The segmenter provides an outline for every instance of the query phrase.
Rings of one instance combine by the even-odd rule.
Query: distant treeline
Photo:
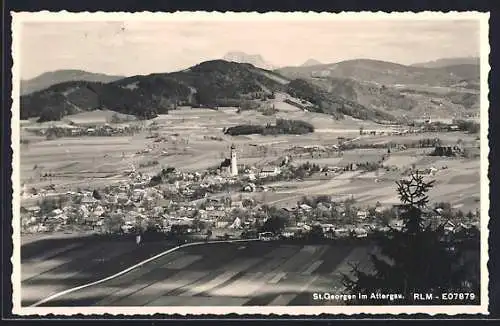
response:
[[[197,65],[183,71],[165,74],[153,74],[145,76],[134,76],[107,83],[79,81],[66,82],[55,85],[43,90],[30,94],[21,97],[21,118],[26,119],[39,116],[39,122],[58,120],[67,115],[99,109],[105,109],[136,116],[142,119],[154,118],[159,114],[167,114],[169,109],[174,109],[179,105],[186,105],[195,107],[216,108],[220,106],[244,106],[245,100],[262,99],[272,98],[275,90],[281,89],[282,85],[260,73],[253,66],[228,62],[220,60],[214,60]]]
[[[276,125],[269,124],[265,126],[253,125],[239,125],[225,129],[225,134],[228,134],[232,136],[243,135],[257,134],[266,135],[289,134],[305,134],[314,132],[314,126],[307,122],[299,120],[293,120],[277,119]]]
[[[457,120],[455,122],[458,127],[460,131],[465,131],[471,133],[479,133],[480,129],[480,124],[476,122],[467,120]]]

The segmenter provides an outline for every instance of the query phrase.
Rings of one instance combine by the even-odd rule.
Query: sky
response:
[[[277,66],[290,66],[299,65],[310,59],[315,59],[323,63],[333,63],[345,60],[363,58],[374,59],[406,64],[435,60],[439,58],[479,56],[480,43],[479,36],[479,20],[357,20],[243,21],[239,20],[227,21],[136,21],[76,21],[54,22],[22,22],[20,32],[20,70],[22,79],[29,79],[48,71],[63,69],[78,69],[94,72],[125,76],[182,70],[203,61],[222,58],[228,51],[240,51],[250,54],[259,54],[268,62]]]

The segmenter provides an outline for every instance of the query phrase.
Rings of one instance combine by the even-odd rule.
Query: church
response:
[[[232,144],[230,150],[230,157],[229,159],[227,158],[220,164],[219,168],[222,172],[232,176],[237,176],[238,174],[237,155],[236,148],[234,144]]]

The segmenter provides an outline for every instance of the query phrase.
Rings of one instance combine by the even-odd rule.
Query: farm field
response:
[[[98,280],[118,272],[174,246],[170,243],[165,241],[161,242],[147,242],[138,247],[133,237],[113,239],[106,239],[101,236],[89,235],[66,235],[52,236],[42,235],[30,240],[28,236],[22,236],[28,240],[23,241],[21,249],[21,294],[23,306],[32,304],[37,301],[56,292]]]
[[[403,135],[359,136],[359,127],[376,130],[381,127],[373,123],[351,119],[340,121],[328,118],[324,115],[297,110],[279,112],[276,117],[308,121],[315,126],[316,132],[304,135],[283,135],[273,136],[251,135],[232,137],[223,133],[223,128],[239,124],[272,123],[277,118],[263,115],[255,111],[243,111],[238,114],[234,108],[224,108],[217,110],[182,108],[143,123],[146,128],[140,133],[130,136],[62,138],[47,140],[40,137],[21,148],[21,180],[25,187],[45,187],[51,184],[56,184],[56,192],[63,192],[79,188],[100,187],[127,179],[125,172],[134,168],[139,171],[154,174],[162,167],[168,166],[187,171],[197,171],[216,166],[229,154],[229,148],[234,142],[238,151],[238,163],[243,164],[261,166],[281,160],[287,154],[287,150],[295,146],[328,145],[337,144],[339,136],[356,138],[356,142],[369,143],[417,141],[423,138],[439,138],[445,142],[456,143],[458,139],[468,142],[474,142],[476,137],[463,133],[429,133]],[[432,198],[436,201],[450,200],[458,205],[474,208],[480,204],[471,199],[479,196],[479,160],[463,160],[425,156],[429,149],[408,149],[393,152],[383,165],[390,168],[395,167],[402,171],[413,166],[422,169],[434,167],[439,170],[435,176],[437,181]],[[402,176],[399,172],[380,170],[363,176],[346,174],[324,180],[319,184],[309,186],[296,182],[296,189],[277,190],[276,195],[266,194],[265,202],[281,204],[296,202],[297,196],[323,194],[351,194],[362,203],[372,204],[377,201],[389,203],[397,202],[394,182]],[[315,163],[321,166],[341,166],[351,163],[379,162],[388,151],[384,149],[356,149],[343,152],[342,156],[334,153],[296,156],[294,163]],[[95,112],[91,112],[86,121],[103,119]],[[32,122],[26,121],[21,128],[28,128]],[[151,161],[158,161],[155,165],[145,166]],[[44,173],[50,173],[50,177],[40,178]],[[24,130],[22,136],[32,135]],[[26,202],[37,198],[25,198]],[[80,113],[79,119],[86,118]],[[104,111],[101,115],[110,115]]]
[[[259,146],[268,146],[268,153],[278,157],[282,149],[295,145],[303,145],[318,143],[327,144],[336,143],[337,131],[334,138],[322,133],[298,136],[288,135],[264,137],[256,135],[236,137],[231,137],[223,134],[222,128],[244,123],[257,123],[262,124],[273,122],[277,118],[264,116],[254,111],[237,114],[232,110],[185,109],[185,108],[159,117],[147,123],[156,125],[157,130],[144,132],[131,136],[100,137],[92,136],[47,140],[40,136],[36,136],[26,131],[34,125],[38,127],[63,124],[62,122],[40,123],[26,122],[21,129],[23,139],[29,139],[31,143],[21,146],[21,181],[32,187],[38,187],[53,183],[65,189],[73,188],[86,183],[90,185],[100,180],[119,175],[134,166],[140,171],[139,164],[157,159],[160,166],[167,165],[187,170],[199,170],[217,165],[227,154],[229,146],[233,143],[240,149],[240,163],[245,164],[266,163],[265,156]],[[104,119],[97,114],[108,116],[107,112],[99,111],[76,115],[79,121],[99,123]],[[317,127],[325,121],[324,117],[317,118],[313,113],[298,112],[298,118],[313,122]],[[44,173],[56,174],[51,180],[40,181],[39,176]],[[147,138],[151,133],[167,139],[163,142],[154,142],[154,138]],[[327,122],[338,131],[343,125],[333,120]]]
[[[312,292],[335,292],[342,293],[341,274],[350,272],[348,262],[365,261],[369,250],[362,244],[308,245],[258,242],[216,243],[182,248],[112,280],[56,298],[42,306],[132,306],[223,305],[227,306],[236,305],[304,305],[319,304],[312,301]],[[54,283],[53,273],[37,277],[23,288],[23,303],[27,305],[38,299],[35,289],[44,284]],[[58,274],[59,289],[78,283],[66,272]],[[328,301],[320,304],[338,305],[344,303],[340,301]],[[121,261],[122,258],[107,257],[112,261]],[[75,262],[68,262],[67,266],[76,266]],[[85,284],[84,277],[79,282]]]

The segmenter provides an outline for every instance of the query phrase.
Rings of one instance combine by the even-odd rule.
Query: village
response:
[[[323,195],[303,196],[293,205],[270,205],[257,194],[271,193],[276,190],[272,185],[278,181],[289,180],[298,181],[318,175],[326,175],[331,178],[355,170],[372,171],[372,164],[349,164],[345,166],[322,166],[308,163],[294,164],[290,156],[286,156],[284,160],[274,165],[269,164],[260,168],[238,164],[236,147],[232,145],[229,158],[224,159],[219,166],[200,172],[185,172],[172,168],[164,168],[155,175],[150,175],[133,170],[127,172],[128,180],[98,189],[80,189],[56,195],[51,189],[35,190],[23,189],[23,195],[36,192],[39,199],[36,205],[21,208],[22,218],[22,229],[24,233],[81,231],[110,234],[142,233],[148,231],[162,232],[166,235],[187,235],[197,238],[241,238],[258,237],[259,231],[270,230],[274,237],[287,238],[301,238],[313,232],[323,238],[366,237],[375,231],[386,231],[403,227],[399,205],[383,205],[378,202],[372,205],[358,204],[353,194],[342,197]],[[445,223],[446,231],[455,233],[478,229],[478,210],[466,212],[454,209],[448,203],[441,203],[423,212],[427,222],[437,225]],[[439,169],[431,168],[417,171],[432,177]],[[281,220],[282,225],[266,227],[273,218]],[[299,151],[304,155],[311,151],[310,147],[294,148],[295,152]],[[435,151],[442,151],[442,147],[436,145]]]

